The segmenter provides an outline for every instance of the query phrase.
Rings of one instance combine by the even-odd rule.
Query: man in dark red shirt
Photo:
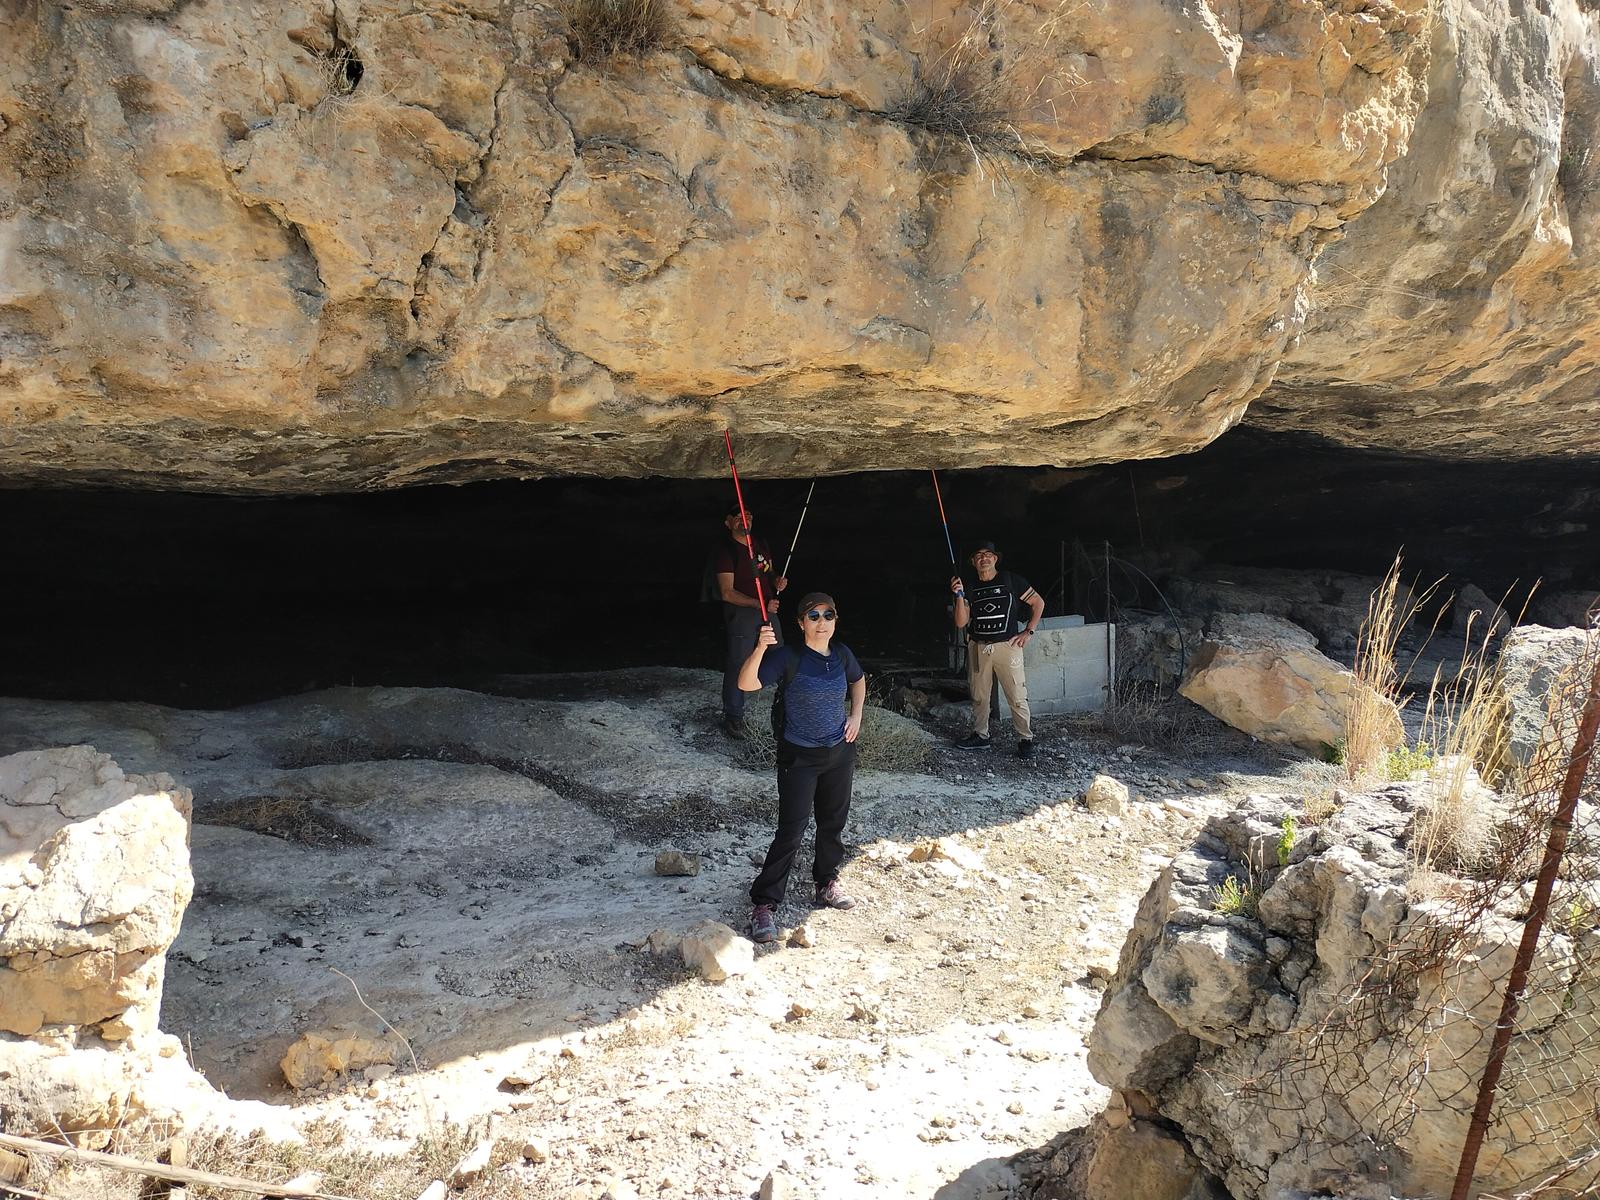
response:
[[[724,518],[727,536],[714,555],[713,568],[723,609],[725,629],[725,660],[722,696],[725,733],[736,740],[744,739],[745,693],[737,686],[741,666],[754,649],[761,624],[769,618],[777,631],[778,594],[787,586],[787,579],[777,575],[769,547],[743,525],[738,504],[732,505]],[[759,578],[768,613],[763,616],[755,582]],[[748,511],[745,515],[753,527],[754,513]],[[754,548],[754,565],[750,549]],[[778,644],[783,642],[779,631]]]

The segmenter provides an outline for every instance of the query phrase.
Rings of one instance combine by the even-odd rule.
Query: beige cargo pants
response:
[[[993,683],[997,679],[1011,709],[1013,724],[1019,739],[1032,739],[1023,650],[1008,640],[995,643],[967,642],[967,663],[969,684],[973,705],[974,731],[981,736],[989,737]]]

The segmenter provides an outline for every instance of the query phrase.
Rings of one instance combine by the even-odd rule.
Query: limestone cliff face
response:
[[[1387,193],[1320,256],[1307,296],[1310,308],[1303,337],[1286,357],[1273,389],[1250,419],[1271,427],[1313,430],[1342,443],[1463,456],[1514,454],[1595,454],[1600,444],[1600,109],[1594,4],[1527,6],[1507,0],[1453,0],[1440,6],[1433,28],[1428,97],[1405,157],[1390,168]]]
[[[1506,187],[1474,194],[1466,168],[1546,179],[1567,126],[1600,134],[1600,119],[1560,100],[1594,72],[1593,29],[1567,0],[1550,16],[1488,12],[1491,0],[1254,0],[1174,8],[1157,0],[917,0],[675,0],[669,43],[645,57],[576,62],[566,19],[554,4],[375,0],[263,5],[107,0],[89,5],[7,5],[0,29],[0,480],[322,491],[527,473],[703,475],[721,469],[720,429],[732,425],[751,470],[791,474],[885,466],[1080,463],[1167,454],[1202,446],[1239,420],[1288,355],[1293,388],[1272,391],[1272,421],[1337,429],[1347,383],[1386,387],[1407,361],[1476,354],[1484,381],[1549,357],[1501,326],[1465,348],[1444,320],[1419,337],[1380,311],[1363,326],[1385,352],[1341,345],[1328,283],[1429,253],[1441,274],[1468,241],[1501,247],[1484,270],[1522,290],[1496,302],[1538,325],[1592,247],[1578,241],[1537,252]],[[906,106],[956,62],[984,82],[991,128],[977,143],[906,121]],[[1476,444],[1518,450],[1528,428],[1564,422],[1586,398],[1555,388]],[[1424,200],[1382,197],[1386,179],[1434,188],[1445,175],[1460,195],[1425,239],[1395,229]],[[1405,155],[1417,117],[1455,129],[1468,94],[1499,123]],[[1387,236],[1328,250],[1375,203],[1395,210]],[[1513,66],[1559,60],[1563,69],[1511,80]],[[1592,428],[1559,448],[1595,451]],[[1585,311],[1560,336],[1581,342]],[[1514,84],[1525,106],[1497,102]],[[1385,417],[1404,424],[1409,396]]]

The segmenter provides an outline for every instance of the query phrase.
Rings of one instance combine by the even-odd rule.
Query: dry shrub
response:
[[[1493,776],[1508,755],[1503,702],[1494,684],[1493,654],[1495,640],[1509,622],[1501,605],[1475,635],[1478,613],[1469,620],[1466,650],[1448,679],[1437,673],[1430,683],[1417,750],[1433,757],[1429,772],[1429,798],[1412,833],[1412,853],[1418,872],[1465,871],[1482,864],[1492,846],[1501,808],[1497,794],[1482,781]]]
[[[885,112],[892,120],[960,141],[980,166],[1002,152],[1025,156],[1040,153],[1015,126],[1018,114],[1069,95],[1083,80],[1062,66],[1069,15],[1078,5],[1064,1],[1040,19],[1032,8],[1015,0],[979,0],[962,33],[945,50],[919,62],[910,89]],[[1012,37],[1009,49],[1002,40],[1008,31]]]
[[[1099,717],[1100,728],[1107,736],[1120,743],[1132,744],[1172,753],[1190,752],[1210,748],[1221,725],[1199,706],[1177,695],[1164,700],[1153,686],[1132,685],[1119,687],[1114,702]]]
[[[1358,635],[1354,669],[1358,684],[1346,714],[1343,760],[1347,777],[1354,782],[1387,777],[1393,725],[1393,711],[1404,703],[1402,692],[1409,678],[1409,667],[1403,672],[1396,663],[1396,652],[1402,632],[1438,589],[1438,581],[1420,590],[1413,585],[1402,598],[1400,588],[1402,558],[1398,555],[1369,599],[1367,616]]]
[[[564,0],[560,8],[568,23],[577,59],[582,62],[598,62],[616,55],[640,56],[661,48],[671,39],[673,24],[668,0]]]
[[[1429,802],[1420,814],[1412,839],[1413,856],[1418,866],[1430,869],[1468,869],[1477,865],[1490,848],[1499,807],[1495,792],[1483,783],[1478,770],[1499,756],[1505,737],[1498,696],[1494,693],[1487,670],[1430,692],[1428,712],[1424,719],[1424,739],[1431,739],[1438,755],[1429,775]]]
[[[1325,823],[1339,810],[1341,795],[1336,788],[1313,793],[1305,798],[1302,811],[1304,822],[1309,825],[1320,825]]]

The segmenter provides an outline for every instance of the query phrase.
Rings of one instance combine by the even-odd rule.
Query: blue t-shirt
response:
[[[759,667],[759,679],[764,687],[781,683],[791,659],[799,655],[799,665],[785,692],[785,718],[784,739],[792,745],[803,747],[832,747],[843,740],[847,713],[846,700],[848,685],[863,678],[863,669],[848,647],[834,643],[826,657],[803,645],[774,647],[765,653]]]

